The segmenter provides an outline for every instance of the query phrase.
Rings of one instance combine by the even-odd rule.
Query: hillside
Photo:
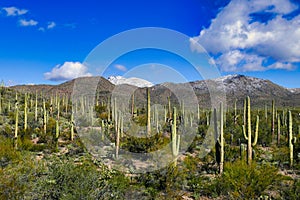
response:
[[[278,106],[300,106],[300,89],[288,89],[278,85],[268,80],[261,79],[242,75],[229,75],[213,80],[204,80],[181,84],[172,84],[172,87],[183,88],[189,84],[193,89],[198,99],[201,106],[206,107],[210,107],[210,96],[207,84],[219,86],[223,83],[226,93],[227,105],[233,105],[234,100],[237,100],[238,106],[242,106],[243,100],[246,96],[250,96],[254,106],[261,107],[265,105],[265,104],[270,105],[273,98]],[[22,92],[41,92],[45,94],[54,94],[56,93],[61,94],[63,93],[71,95],[73,91],[74,82],[79,80],[90,81],[89,77],[75,79],[58,85],[21,85],[10,87]],[[167,87],[166,83],[155,85],[151,88],[151,94],[153,102],[167,103],[167,98],[171,93],[171,101],[176,101],[176,98]],[[115,87],[110,81],[102,77],[99,77],[98,90],[101,96],[105,96],[107,93],[111,93]],[[146,92],[145,88],[135,86],[127,84],[125,88],[130,91],[135,91],[135,97],[137,100],[136,104],[144,103],[146,99]],[[125,87],[121,85],[118,85],[118,89]]]

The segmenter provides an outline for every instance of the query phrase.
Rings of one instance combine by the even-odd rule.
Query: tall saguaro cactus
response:
[[[214,125],[215,135],[218,136],[216,146],[216,153],[217,161],[219,165],[219,173],[221,174],[223,173],[224,163],[224,135],[223,131],[224,119],[223,108],[223,104],[221,101],[220,106],[220,122],[219,129],[218,131],[217,114],[216,109],[214,109]]]
[[[237,100],[235,100],[234,103],[234,123],[236,126],[237,122],[237,117],[238,119],[237,112],[237,104],[236,106]]]
[[[0,92],[0,114],[2,114],[2,96]]]
[[[289,111],[288,120],[288,139],[289,143],[290,159],[290,165],[292,168],[293,164],[293,138],[292,125],[293,127],[292,119],[292,115],[291,111]]]
[[[15,108],[15,126],[14,141],[14,145],[15,149],[17,149],[17,145],[18,133],[18,125],[19,121],[18,114],[19,116],[19,111],[18,100],[17,95],[16,93]]]
[[[131,116],[134,117],[134,101],[135,97],[134,96],[134,91],[132,95],[131,109]]]
[[[277,145],[280,145],[280,139],[281,129],[281,125],[280,116],[278,116],[277,119],[278,120],[277,125]]]
[[[25,92],[25,96],[24,99],[25,97],[24,101],[25,99],[24,106],[24,129],[26,132],[27,128],[27,116],[28,108],[28,104],[27,100],[28,102],[28,97],[26,93]]]
[[[58,141],[60,132],[59,127],[59,119],[57,118],[56,122],[56,126],[55,139],[56,151],[58,151]]]
[[[35,100],[35,120],[37,123],[38,119],[38,96],[36,91]]]
[[[272,130],[272,142],[273,142],[275,131],[275,102],[276,101],[272,100],[272,128],[271,126]]]
[[[47,131],[47,114],[45,102],[45,99],[43,99],[43,127],[45,135]]]
[[[72,109],[70,124],[71,122],[71,126],[70,130],[71,128],[70,133],[70,140],[73,141],[74,139],[74,116],[73,111]]]
[[[177,157],[179,153],[180,143],[180,135],[177,134],[177,126],[176,117],[177,119],[176,107],[174,107],[173,110],[173,122],[171,126],[171,132],[172,148],[172,154],[174,158],[175,156],[174,164],[175,168],[177,164],[177,160],[176,156]]]
[[[119,154],[120,138],[120,127],[119,127],[120,125],[121,115],[119,111],[118,115],[115,116],[116,120],[116,144],[115,142],[116,149],[115,156],[117,160],[119,158]]]
[[[150,136],[151,134],[151,112],[150,97],[150,90],[151,89],[147,88],[147,135]]]
[[[244,136],[247,141],[247,162],[250,166],[252,159],[252,147],[253,147],[257,144],[258,136],[259,121],[259,117],[257,114],[256,125],[254,142],[252,144],[252,138],[251,121],[251,110],[250,103],[250,99],[249,95],[246,99],[246,124],[243,125],[243,132]],[[246,133],[246,129],[247,131],[247,136]]]

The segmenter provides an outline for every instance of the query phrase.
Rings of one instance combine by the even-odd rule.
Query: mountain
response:
[[[52,95],[53,94],[66,94],[70,95],[72,94],[75,83],[76,82],[82,82],[86,81],[87,82],[91,80],[93,78],[89,77],[80,77],[82,78],[77,78],[58,85],[20,85],[9,87],[11,88],[21,92],[36,93],[34,92]],[[97,79],[98,81],[98,90],[102,92],[106,92],[108,93],[112,91],[114,87],[114,86],[111,82],[104,78],[99,76],[100,77],[92,77]]]
[[[120,76],[112,76],[108,77],[108,80],[115,85],[117,85],[126,84],[135,86],[140,87],[150,87],[154,86],[154,84],[146,80],[134,77],[128,78],[127,78]]]
[[[227,104],[231,104],[231,106],[236,99],[239,105],[242,105],[243,100],[246,96],[250,96],[252,103],[257,106],[262,106],[265,104],[270,104],[273,99],[278,106],[300,106],[300,93],[293,93],[288,89],[278,85],[268,80],[261,79],[242,75],[229,75],[213,80],[192,82],[191,85],[199,95],[208,93],[208,89],[206,83],[214,84],[213,82],[217,84],[223,83],[226,91]]]
[[[97,81],[99,80],[97,90],[101,97],[107,97],[107,95],[117,90],[118,91],[126,92],[135,91],[135,101],[136,105],[145,105],[146,99],[146,90],[145,86],[148,87],[152,85],[150,90],[151,98],[151,102],[154,103],[167,104],[168,98],[171,94],[171,101],[179,103],[176,98],[176,95],[171,92],[170,88],[176,88],[179,92],[184,91],[186,87],[191,87],[195,93],[199,101],[200,106],[205,107],[210,107],[210,95],[208,85],[213,86],[212,88],[220,88],[223,84],[226,94],[227,105],[232,106],[236,100],[239,107],[243,106],[243,101],[246,96],[250,96],[252,106],[261,107],[265,105],[271,106],[271,100],[275,100],[277,106],[300,106],[300,89],[288,89],[278,85],[268,80],[261,79],[242,75],[228,75],[212,80],[204,80],[178,84],[168,83],[153,85],[145,80],[125,79],[118,77],[109,77],[110,81],[102,77],[96,77]],[[75,81],[88,82],[92,81],[92,77],[84,77],[72,80],[59,85],[23,85],[10,87],[16,90],[26,92],[42,92],[49,95],[58,93],[59,94],[65,93],[70,95],[72,94]]]
[[[300,88],[288,88],[288,90],[294,94],[300,94]]]

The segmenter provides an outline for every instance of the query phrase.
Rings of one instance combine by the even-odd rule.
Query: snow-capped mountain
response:
[[[140,87],[152,87],[154,84],[146,80],[139,78],[133,77],[127,78],[120,76],[111,76],[107,78],[109,79],[108,80],[115,85],[117,85],[126,84],[135,86]]]
[[[296,94],[300,94],[300,88],[287,88],[290,92]]]
[[[227,105],[232,106],[237,99],[237,105],[241,107],[246,96],[250,96],[251,100],[251,105],[259,107],[270,106],[273,99],[275,100],[276,106],[293,106],[291,107],[299,106],[300,98],[300,89],[288,89],[271,82],[271,81],[258,78],[241,75],[228,75],[212,80],[203,80],[186,83],[170,83],[168,84],[173,84],[172,88],[176,87],[179,91],[186,84],[190,87],[191,86],[199,100],[199,104],[203,107],[210,108],[211,96],[210,97],[211,92],[218,92],[220,88],[226,90],[226,97]],[[98,90],[100,94],[105,96],[114,90],[114,85],[123,84],[135,85],[133,87],[140,87],[135,90],[136,103],[145,104],[146,94],[145,87],[151,87],[151,99],[155,102],[159,102],[165,105],[168,103],[168,98],[172,92],[169,88],[167,83],[153,85],[153,84],[145,80],[137,78],[126,78],[120,77],[109,77],[109,80],[99,76]],[[21,92],[25,91],[34,93],[38,91],[49,95],[57,93],[72,95],[74,84],[76,80],[72,80],[59,85],[22,85],[10,87]],[[171,94],[171,98],[175,102],[177,97]],[[92,77],[83,77],[77,79],[89,79]],[[210,90],[208,89],[208,85],[210,86]]]
[[[209,93],[207,85],[209,84],[211,87],[220,89],[222,85],[226,92],[226,98],[228,102],[233,102],[236,100],[242,101],[246,96],[250,96],[253,103],[257,105],[270,104],[271,100],[275,100],[278,105],[296,105],[296,102],[299,101],[299,96],[296,89],[292,90],[292,91],[276,84],[268,80],[252,77],[241,75],[228,75],[213,80],[199,81],[192,82],[191,84],[194,89],[199,96],[204,95]]]

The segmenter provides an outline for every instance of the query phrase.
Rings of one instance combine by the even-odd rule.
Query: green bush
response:
[[[0,167],[5,167],[9,164],[10,164],[15,161],[20,159],[21,157],[20,153],[13,148],[13,143],[11,139],[8,139],[2,136],[0,136]]]
[[[43,176],[37,179],[36,183],[34,184],[33,189],[30,193],[32,195],[30,199],[67,199],[65,200],[74,199],[124,199],[125,192],[129,185],[127,178],[122,173],[114,173],[104,168],[100,171],[95,164],[88,160],[82,159],[75,163],[75,162],[65,157],[53,158],[52,162],[45,168]]]
[[[35,177],[35,172],[36,166],[29,158],[27,159],[23,159],[25,160],[19,162],[18,165],[10,165],[8,166],[4,169],[0,169],[0,180],[1,178],[0,187],[0,199],[23,199],[25,195],[29,190],[30,192],[30,186],[33,181]]]
[[[263,195],[266,190],[277,190],[280,186],[280,181],[285,179],[283,176],[278,174],[278,170],[274,167],[265,164],[261,165],[254,163],[250,166],[242,161],[238,161],[233,163],[226,163],[225,166],[224,172],[221,177],[217,178],[211,188],[213,192],[215,192],[219,195],[227,196],[232,199],[256,199]]]

